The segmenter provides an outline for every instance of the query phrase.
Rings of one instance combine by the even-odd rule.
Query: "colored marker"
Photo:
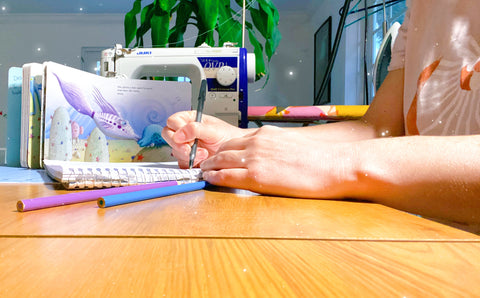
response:
[[[79,203],[96,200],[101,197],[105,196],[118,194],[136,191],[145,190],[178,185],[177,181],[166,181],[155,183],[145,184],[130,186],[118,187],[92,190],[66,194],[44,197],[22,200],[17,202],[17,210],[21,212],[66,205]]]
[[[126,193],[107,196],[104,196],[98,199],[97,203],[100,208],[104,208],[118,205],[131,203],[156,198],[177,194],[198,190],[204,189],[208,183],[204,181],[199,181],[201,182],[197,182],[159,188]]]

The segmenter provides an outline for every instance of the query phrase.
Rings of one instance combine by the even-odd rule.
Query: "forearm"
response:
[[[359,120],[345,121],[312,126],[288,128],[288,129],[301,134],[310,139],[326,142],[326,141],[341,142],[347,142],[364,140],[378,137],[378,134],[374,126],[362,119]]]
[[[351,166],[358,180],[356,185],[351,188],[349,195],[356,198],[367,199],[392,207],[410,212],[427,216],[447,219],[459,222],[480,223],[480,136],[460,136],[438,137],[417,136],[397,138],[379,139],[353,143],[353,153],[356,157]]]

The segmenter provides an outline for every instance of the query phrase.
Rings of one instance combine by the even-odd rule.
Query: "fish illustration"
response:
[[[92,118],[95,122],[98,128],[107,136],[117,139],[131,139],[138,141],[140,138],[135,132],[127,120],[123,118],[113,106],[105,100],[100,91],[94,85],[92,94],[95,101],[102,111],[97,112],[92,109],[87,99],[80,88],[74,83],[65,81],[58,76],[57,74],[53,73],[58,81],[63,94],[68,103],[77,111]]]
[[[167,143],[161,136],[161,133],[163,129],[163,127],[159,125],[155,124],[151,124],[147,126],[146,126],[144,130],[143,131],[142,138],[136,143],[138,143],[140,147],[148,147],[146,146],[155,147],[160,147],[168,144]]]

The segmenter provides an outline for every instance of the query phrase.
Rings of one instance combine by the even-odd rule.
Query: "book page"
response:
[[[46,67],[45,86],[44,159],[71,161],[104,162],[133,162],[172,161],[171,149],[161,137],[161,132],[169,116],[176,112],[191,109],[191,84],[186,82],[178,82],[106,78],[51,62],[47,62]]]
[[[0,108],[0,120],[7,120],[5,124],[0,124],[0,140],[2,139],[6,139],[6,164],[12,167],[16,167],[20,166],[20,136],[19,132],[21,131],[21,101],[22,79],[22,68],[18,67],[11,67],[8,72],[8,97],[7,95],[8,108],[6,112]],[[4,159],[3,159],[0,152],[0,163],[1,165]],[[6,133],[6,138],[5,138],[4,133]],[[5,145],[0,145],[1,148]]]
[[[20,162],[22,167],[36,168],[40,168],[41,127],[41,114],[42,92],[42,84],[44,68],[42,64],[38,63],[30,63],[23,65],[22,101],[21,108],[21,131]]]

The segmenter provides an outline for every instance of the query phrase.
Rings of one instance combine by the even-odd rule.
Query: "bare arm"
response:
[[[228,140],[221,145],[215,155],[203,162],[204,178],[214,184],[247,189],[261,193],[310,198],[353,198],[369,200],[413,213],[474,225],[480,225],[480,136],[431,137],[427,136],[404,137],[403,124],[403,69],[389,74],[372,105],[362,120],[301,128],[281,128],[265,126],[241,137]]]
[[[431,217],[446,219],[457,222],[480,225],[480,135],[470,136],[450,136],[442,137],[420,136],[362,141],[354,144],[354,154],[358,157],[352,167],[358,180],[346,194],[347,196],[372,200],[379,203],[399,209]]]
[[[403,108],[403,70],[396,70],[388,75],[366,114],[361,120],[298,128],[282,128],[267,126],[257,129],[242,130],[208,116],[202,124],[192,123],[195,116],[191,113],[181,113],[171,118],[163,134],[172,146],[181,166],[186,162],[191,142],[197,137],[201,139],[200,164],[204,172],[204,179],[214,184],[251,190],[259,193],[309,198],[350,198],[365,199],[417,214],[480,226],[480,136],[436,137],[422,136],[404,137]]]
[[[216,154],[204,161],[201,166],[204,172],[204,178],[213,184],[244,189],[266,194],[310,198],[334,199],[349,198],[363,199],[372,201],[416,214],[480,226],[480,136],[453,136],[439,137],[423,136],[380,138],[349,142],[321,142],[309,139],[295,132],[276,127],[264,126],[250,135],[233,139],[221,145]]]

